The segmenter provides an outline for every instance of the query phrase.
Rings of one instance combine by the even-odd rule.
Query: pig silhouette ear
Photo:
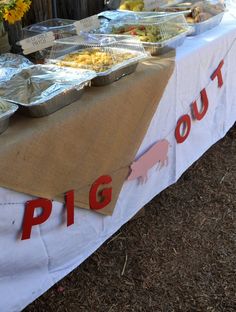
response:
[[[134,166],[135,162],[134,162],[130,165],[130,169],[133,170],[134,168]]]

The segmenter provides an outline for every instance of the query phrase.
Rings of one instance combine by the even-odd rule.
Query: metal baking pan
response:
[[[3,103],[0,102],[0,134],[2,133],[8,128],[9,124],[9,120],[12,115],[17,111],[18,107],[17,105],[10,103],[7,102],[3,104]],[[4,105],[4,110],[2,110],[2,106]]]
[[[35,65],[21,71],[5,83],[0,85],[0,95],[9,102],[18,104],[21,112],[32,117],[42,117],[50,114],[79,99],[83,92],[83,88],[92,78],[96,77],[96,73],[88,70],[77,70],[66,68],[61,68],[50,65],[45,66],[39,65]]]
[[[221,12],[221,13],[214,16],[205,21],[198,23],[190,23],[187,25],[191,26],[192,30],[190,34],[188,35],[192,36],[195,36],[205,32],[212,29],[213,28],[220,24],[221,21],[223,17],[225,12]]]
[[[130,64],[124,67],[110,72],[111,73],[105,74],[98,74],[98,76],[92,79],[92,86],[104,86],[112,83],[122,78],[123,77],[132,73],[135,72],[136,69],[138,65],[138,62],[134,62],[136,63]]]
[[[146,51],[147,50],[152,56],[156,56],[161,55],[168,52],[173,49],[175,49],[183,44],[184,41],[189,31],[186,31],[174,37],[164,41],[155,43],[143,42],[143,45]]]
[[[129,52],[133,54],[133,57],[127,60],[123,60],[123,61],[114,65],[110,68],[101,72],[96,72],[96,76],[91,81],[92,86],[102,86],[110,84],[122,78],[123,77],[132,73],[135,71],[139,62],[151,56],[147,53],[146,53],[140,42],[138,42],[138,47],[135,45],[137,41],[130,39],[130,36],[126,36],[130,40],[125,44],[121,42],[119,44],[119,48],[115,47],[106,47],[106,51],[113,54],[121,52]],[[54,64],[61,66],[65,66],[67,65],[57,63],[61,60],[68,54],[65,55],[53,58],[48,62]],[[79,50],[77,49],[72,52],[76,52],[83,51],[84,49],[82,46]],[[114,35],[106,35],[107,38],[114,37]],[[97,48],[93,46],[91,47],[85,49],[91,49]],[[95,35],[98,37],[101,35]],[[70,66],[73,68],[73,65]]]
[[[57,95],[50,99],[42,103],[31,105],[25,105],[21,103],[19,103],[19,111],[28,116],[33,117],[41,117],[49,115],[66,106],[76,101],[80,98],[84,91],[84,89],[76,90],[77,89],[72,89]]]

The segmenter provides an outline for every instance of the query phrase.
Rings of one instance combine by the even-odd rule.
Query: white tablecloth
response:
[[[79,265],[137,212],[141,208],[162,190],[178,180],[182,173],[212,145],[226,134],[236,121],[236,21],[230,14],[226,14],[222,24],[214,29],[197,37],[188,38],[183,45],[177,49],[176,68],[155,114],[138,153],[137,157],[150,147],[153,143],[160,139],[167,138],[171,144],[169,152],[169,165],[158,171],[154,168],[149,171],[149,178],[146,184],[138,185],[136,181],[125,182],[116,206],[113,216],[104,216],[82,209],[76,209],[75,216],[75,224],[67,229],[62,217],[63,207],[61,203],[53,202],[53,211],[49,220],[42,225],[33,227],[31,240],[20,241],[22,223],[24,211],[24,203],[32,197],[5,189],[0,187],[0,310],[5,312],[12,311],[19,311],[43,293],[55,283]],[[190,104],[198,97],[200,92],[205,86],[207,90],[209,99],[209,109],[204,119],[199,122],[193,122],[189,138],[182,144],[176,144],[174,134],[176,122],[180,116],[190,112]],[[210,76],[224,58],[223,76],[224,80],[223,88],[219,89],[216,81],[211,83]]]

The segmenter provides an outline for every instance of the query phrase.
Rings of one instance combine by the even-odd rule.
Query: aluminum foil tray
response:
[[[9,120],[11,116],[15,113],[18,108],[18,106],[17,105],[0,100],[0,134],[2,133],[8,128],[9,124]]]
[[[175,49],[183,44],[187,35],[189,32],[190,31],[186,31],[170,39],[157,43],[155,43],[143,42],[143,45],[148,52],[153,56],[161,55],[168,52],[173,49]]]
[[[28,59],[20,55],[19,55],[8,53],[4,54],[0,54],[0,83],[1,83],[8,80],[21,69],[26,68],[33,65]]]
[[[97,77],[93,78],[92,81],[92,85],[95,86],[102,86],[110,84],[120,79],[125,76],[135,72],[136,69],[140,60],[143,60],[144,58],[142,54],[137,53],[137,55],[134,54],[134,58],[127,60],[122,63],[118,64],[112,68],[112,69],[102,73],[97,73]],[[117,51],[125,51],[122,49],[115,49],[115,48],[112,50]]]
[[[42,103],[28,106],[20,104],[19,102],[20,108],[20,112],[21,112],[26,115],[32,117],[41,117],[49,115],[62,108],[76,101],[80,98],[83,93],[83,89],[78,90],[76,89],[71,89],[64,92],[53,97],[53,98],[46,101]]]
[[[189,26],[191,26],[193,30],[192,31],[189,35],[192,36],[198,35],[212,29],[213,28],[220,24],[221,21],[223,17],[225,12],[221,12],[221,13],[214,16],[203,22],[193,24],[189,24]]]
[[[92,85],[95,86],[104,86],[112,83],[122,78],[123,77],[132,73],[135,72],[136,69],[138,65],[138,62],[134,62],[136,63],[126,65],[125,67],[112,71],[108,74],[103,75],[99,75],[96,77],[92,79]]]
[[[132,46],[130,46],[131,51],[126,49],[120,48],[112,48],[114,47],[106,48],[108,49],[106,50],[115,55],[115,53],[124,52],[129,52],[134,54],[132,59],[124,60],[124,61],[115,65],[109,69],[103,72],[97,72],[95,77],[91,80],[92,85],[95,86],[102,86],[110,84],[118,80],[123,77],[132,73],[135,71],[138,65],[139,61],[146,59],[151,56],[143,50],[143,52],[137,51],[132,51]],[[62,56],[64,57],[58,57],[57,59],[53,59],[49,60],[50,63],[59,65],[59,61],[64,59],[63,58],[67,55]],[[73,51],[72,54],[75,52],[77,51]]]
[[[146,51],[150,53],[153,56],[159,55],[176,48],[182,44],[187,36],[191,29],[188,25],[183,15],[176,14],[172,15],[166,14],[165,17],[161,16],[161,18],[156,18],[157,15],[146,13],[146,17],[137,17],[137,14],[131,18],[130,15],[124,17],[119,20],[113,20],[110,22],[105,24],[99,29],[94,31],[104,34],[110,33],[108,34],[124,35],[128,36],[128,34],[132,35],[133,34],[125,29],[131,27],[151,27],[151,32],[153,27],[156,27],[158,32],[158,36],[152,39],[153,42],[145,41],[142,40],[141,42]],[[138,34],[136,39],[140,39]],[[135,35],[132,37],[136,37]]]
[[[62,68],[50,65],[35,65],[21,71],[15,75],[7,82],[0,84],[0,95],[6,100],[19,105],[22,112],[32,117],[40,117],[48,115],[79,99],[83,91],[83,87],[87,84],[96,76],[95,72],[88,70],[77,70],[66,68]]]

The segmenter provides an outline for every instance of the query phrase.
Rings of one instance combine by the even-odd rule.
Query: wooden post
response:
[[[49,19],[53,17],[52,8],[52,1],[50,0],[33,0],[31,5],[31,9],[30,10],[25,17],[23,23],[25,25],[29,25],[38,22],[43,21]]]
[[[79,20],[80,19],[96,14],[100,12],[104,9],[104,0],[57,0],[57,9],[58,17],[62,18]]]

